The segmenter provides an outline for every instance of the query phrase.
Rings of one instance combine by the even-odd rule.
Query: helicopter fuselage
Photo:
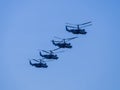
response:
[[[79,28],[79,30],[75,29],[71,29],[66,31],[73,33],[74,34],[87,34],[87,32],[83,29],[80,30]]]
[[[47,59],[58,59],[58,57],[55,53],[55,56],[54,54],[50,54],[46,55],[48,54],[44,55],[40,52],[40,56],[41,56]]]
[[[84,30],[86,29],[82,29],[78,27],[77,29],[68,29],[66,25],[66,31],[70,32],[74,34],[86,34],[88,33]]]
[[[45,63],[40,63],[42,62],[38,63],[34,63],[34,64],[30,61],[29,60],[30,65],[34,66],[38,68],[47,68],[49,66]]]
[[[60,48],[72,48],[71,44],[70,43],[62,42],[64,43],[58,42],[56,43],[53,39],[52,42],[54,45],[59,47]]]

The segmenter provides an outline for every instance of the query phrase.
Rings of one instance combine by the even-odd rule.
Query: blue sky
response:
[[[40,89],[45,90],[79,90],[120,90],[120,70],[119,72],[120,67],[119,62],[120,64],[120,43],[119,39],[120,29],[120,14],[119,5],[120,1],[116,0],[98,0],[100,1],[92,0],[33,0],[22,0],[18,1],[14,0],[2,0],[0,4],[1,10],[0,8],[1,13],[0,15],[1,19],[0,26],[0,39],[1,43],[0,47],[1,51],[0,52],[1,58],[0,73],[1,71],[0,78],[0,86],[1,90],[36,90]],[[71,23],[75,24],[82,23],[88,21],[92,21],[93,25],[86,28],[87,32],[87,35],[78,35],[79,38],[76,39],[71,42],[74,48],[70,49],[66,49],[64,53],[58,53],[59,60],[48,63],[49,68],[43,69],[35,68],[29,65],[28,59],[35,58],[41,58],[38,53],[38,49],[48,50],[56,48],[56,47],[52,45],[51,40],[56,36],[63,38],[74,37],[74,35],[65,31],[65,23]]]

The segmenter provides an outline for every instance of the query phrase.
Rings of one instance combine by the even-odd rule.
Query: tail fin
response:
[[[40,52],[39,51],[39,55],[43,57],[42,53]]]
[[[68,26],[64,26],[66,27],[66,31],[70,32],[70,29],[69,31]]]
[[[54,40],[52,40],[52,42],[55,46],[56,45]]]
[[[33,65],[32,62],[29,60],[30,65],[34,66]]]

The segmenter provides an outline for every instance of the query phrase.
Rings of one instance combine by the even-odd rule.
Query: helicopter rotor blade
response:
[[[62,39],[62,41],[55,41],[58,42],[66,42],[76,38],[79,38],[77,37],[67,38],[63,39],[55,36],[55,38]]]
[[[41,62],[35,59],[31,59],[37,62]]]
[[[55,42],[59,42],[61,41],[50,40]]]
[[[57,48],[51,51],[55,51],[61,48]]]
[[[71,38],[65,38],[68,39],[73,39],[78,37],[73,37]],[[65,39],[57,37],[54,37],[60,39],[65,40]]]
[[[88,22],[80,24],[77,25],[84,25],[92,23],[91,21]]]
[[[40,62],[47,62],[43,60],[43,59],[45,59],[45,58],[42,58],[42,59],[37,59],[37,60],[36,59],[31,59],[37,62],[41,63]],[[39,61],[38,61],[39,60]]]
[[[63,49],[62,51],[54,52],[57,53],[61,53],[65,52]]]
[[[90,20],[89,22],[87,22],[80,24],[75,24],[67,23],[65,24],[72,25],[80,25],[78,26],[83,25],[84,25],[92,23]],[[70,27],[72,27],[71,25]],[[69,26],[68,25],[68,27],[69,27]]]
[[[50,53],[50,52],[43,50],[42,49],[43,52]]]
[[[38,49],[37,49],[40,53],[41,51],[47,53],[49,53],[49,51]]]
[[[74,25],[76,24],[66,23],[66,25]]]
[[[81,28],[87,27],[93,25],[91,24],[88,25],[80,27]]]
[[[63,42],[63,40],[59,41],[57,41],[51,40],[58,43],[59,43]]]
[[[68,26],[66,27],[75,28],[77,27],[71,26],[66,25]]]
[[[62,51],[54,52],[55,53],[61,53],[65,51],[63,49]],[[51,51],[55,51],[62,48],[57,48]]]
[[[61,39],[62,39],[62,38],[55,36],[54,37],[54,38]]]
[[[49,59],[45,60],[44,62],[48,62],[55,61],[55,59],[47,60]]]
[[[68,38],[65,40],[69,41],[73,39],[77,38],[79,37],[71,37],[73,38]]]
[[[66,40],[66,39],[61,38],[54,36],[54,38],[60,39],[62,40],[58,42],[62,42]]]
[[[53,50],[49,50],[49,53],[54,53]]]

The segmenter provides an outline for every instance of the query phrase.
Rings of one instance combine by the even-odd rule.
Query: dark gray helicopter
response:
[[[57,49],[64,48],[72,48],[72,47],[71,43],[66,43],[69,41],[73,39],[77,38],[79,37],[74,37],[70,38],[63,39],[60,41],[56,41],[52,40],[53,45],[57,46],[59,48]],[[60,39],[62,38],[56,37],[54,37]]]
[[[29,61],[30,65],[34,66],[38,68],[47,68],[49,66],[45,63],[46,62],[42,60],[44,59],[39,59],[35,60],[37,59],[31,59],[37,62],[39,63],[32,63],[30,59]]]
[[[87,33],[84,28],[83,30],[83,27],[86,27],[92,25],[91,22],[92,21],[81,24],[72,24],[66,23],[69,25],[66,25],[66,31],[70,32],[74,34],[87,34]]]
[[[56,59],[57,61],[58,57],[57,54],[56,54],[52,51],[56,51],[54,50],[50,50],[48,51],[42,50],[44,53],[48,53],[43,55],[40,50],[39,55],[45,59]]]

